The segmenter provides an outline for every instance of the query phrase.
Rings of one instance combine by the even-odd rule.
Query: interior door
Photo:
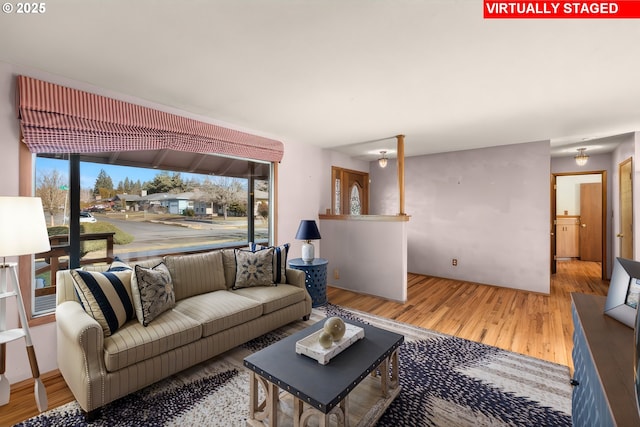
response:
[[[580,185],[580,240],[580,259],[583,261],[589,261],[602,262],[602,183],[584,183]]]
[[[364,215],[368,214],[368,204],[366,187],[368,187],[368,174],[359,172],[355,173],[354,172],[346,171],[344,175],[344,183],[346,186],[343,190],[342,194],[344,195],[343,206],[348,207],[346,214],[357,215]]]
[[[620,257],[628,259],[634,259],[633,222],[632,224],[633,212],[632,181],[632,159],[630,158],[619,164],[620,210],[620,229],[617,235],[620,242]]]
[[[551,274],[555,274],[557,270],[556,261],[556,206],[557,190],[556,179],[556,175],[552,174],[551,177],[551,201],[550,205],[551,209],[550,220],[550,264]]]

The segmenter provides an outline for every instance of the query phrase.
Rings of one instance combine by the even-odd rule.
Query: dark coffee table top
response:
[[[324,413],[328,413],[386,358],[404,342],[404,336],[369,325],[349,320],[344,321],[364,328],[365,336],[337,355],[324,366],[308,356],[297,354],[295,350],[296,342],[323,327],[324,319],[306,329],[296,333],[245,358],[244,366]]]

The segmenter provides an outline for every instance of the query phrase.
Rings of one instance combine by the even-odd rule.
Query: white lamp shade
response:
[[[22,197],[0,196],[0,257],[26,255],[49,251],[50,245],[41,199],[34,197]]]

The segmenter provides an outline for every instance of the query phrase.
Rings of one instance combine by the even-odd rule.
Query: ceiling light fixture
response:
[[[384,168],[387,166],[388,160],[385,156],[386,152],[387,151],[380,151],[382,157],[378,159],[379,166],[382,168]]]
[[[587,163],[589,156],[585,153],[586,149],[587,148],[580,148],[578,149],[579,153],[575,156],[576,165],[583,166]]]

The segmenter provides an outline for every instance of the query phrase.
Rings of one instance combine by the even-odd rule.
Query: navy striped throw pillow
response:
[[[135,317],[135,310],[132,302],[130,281],[131,275],[131,270],[106,272],[91,272],[79,270],[72,270],[71,274],[74,280],[74,287],[86,312],[100,324],[106,337],[111,335],[124,324]]]

